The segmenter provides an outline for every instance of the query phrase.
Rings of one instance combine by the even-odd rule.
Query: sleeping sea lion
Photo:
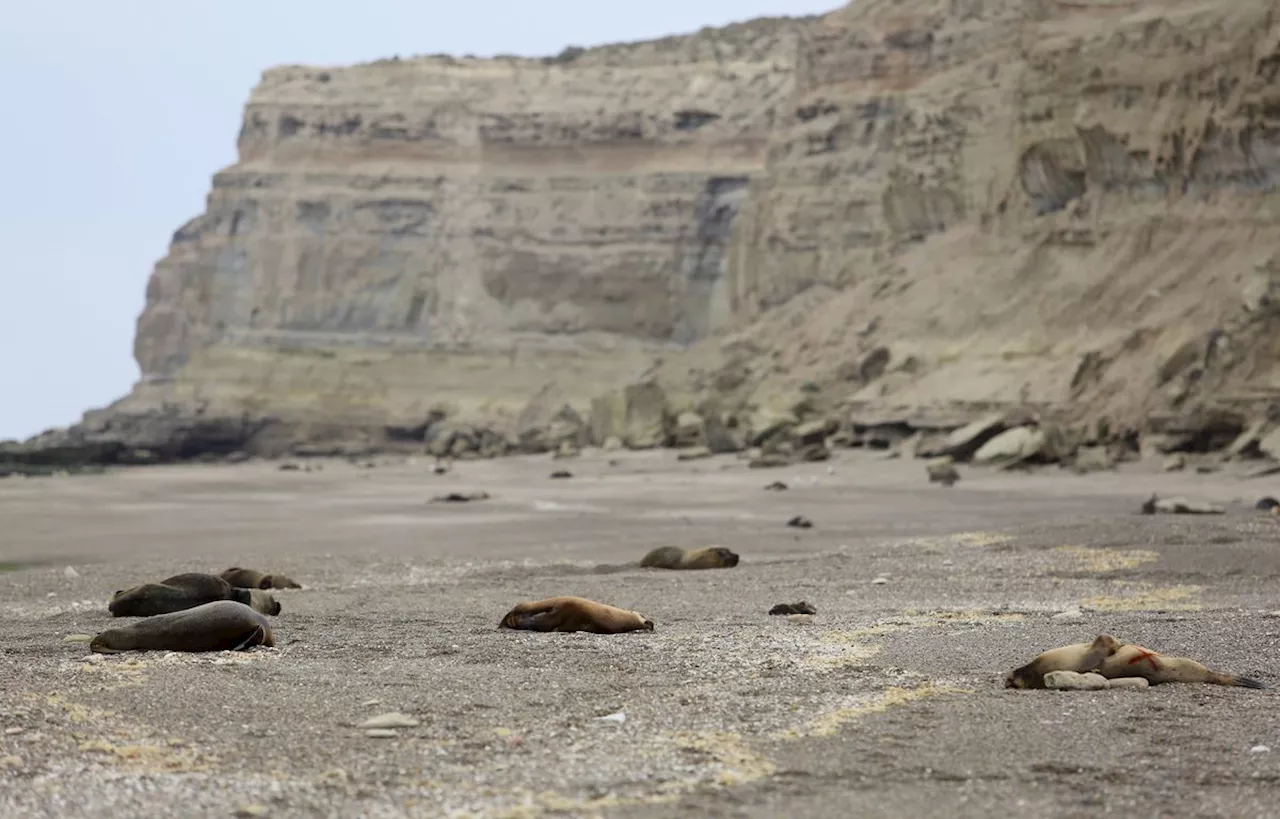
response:
[[[252,589],[299,589],[303,587],[290,578],[281,574],[267,574],[256,570],[237,567],[232,567],[222,572],[220,576],[234,587]]]
[[[499,628],[548,632],[570,632],[581,631],[600,634],[613,634],[640,630],[653,631],[654,622],[639,613],[618,608],[580,597],[563,596],[517,604],[500,621]]]
[[[739,557],[736,553],[726,547],[708,547],[689,550],[673,546],[665,546],[652,550],[641,559],[639,566],[644,567],[670,569],[701,569],[730,568],[738,565]]]
[[[1132,677],[1143,677],[1153,685],[1172,682],[1200,683],[1261,689],[1269,687],[1262,682],[1249,678],[1213,671],[1195,660],[1164,655],[1134,644],[1125,644],[1105,659],[1096,672],[1109,679]]]
[[[1005,688],[1028,689],[1045,689],[1045,674],[1059,669],[1083,673],[1096,669],[1122,646],[1121,642],[1111,635],[1101,633],[1091,642],[1068,645],[1043,652],[1030,662],[1010,672],[1005,679]]]
[[[122,627],[104,630],[90,642],[90,650],[97,653],[113,653],[150,650],[192,652],[239,650],[257,645],[274,646],[274,635],[266,617],[243,603],[224,599],[176,612],[141,619]]]
[[[109,612],[116,617],[147,617],[177,612],[212,602],[228,600],[246,605],[263,614],[278,615],[282,608],[272,595],[262,591],[234,587],[225,579],[212,575],[200,573],[185,573],[168,578],[158,583],[147,583],[127,589],[116,591],[108,605]]]

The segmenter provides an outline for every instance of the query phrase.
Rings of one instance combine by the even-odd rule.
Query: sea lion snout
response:
[[[643,630],[652,631],[655,629],[655,625],[654,621],[642,615],[641,614],[643,625]]]
[[[739,555],[727,548],[723,547],[717,547],[714,551],[723,561],[726,567],[735,567],[739,562]]]

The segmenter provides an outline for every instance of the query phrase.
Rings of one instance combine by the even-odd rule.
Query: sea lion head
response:
[[[274,596],[267,592],[258,589],[248,591],[248,598],[247,604],[256,611],[266,615],[274,616],[279,614],[281,610],[281,605]]]
[[[271,574],[263,577],[259,584],[260,589],[299,589],[303,587],[292,579],[286,576],[279,574]]]
[[[648,631],[653,631],[655,627],[654,621],[637,612],[633,612],[642,619],[642,629]]]
[[[1033,672],[1030,664],[1010,671],[1005,677],[1004,682],[1004,687],[1008,689],[1027,689],[1032,687],[1031,680]]]
[[[725,567],[735,567],[739,562],[739,555],[725,547],[714,547],[711,551]]]

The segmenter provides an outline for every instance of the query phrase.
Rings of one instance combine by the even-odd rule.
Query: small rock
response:
[[[815,617],[811,614],[797,613],[787,614],[787,620],[794,624],[801,625],[811,623]]]
[[[1150,684],[1146,678],[1138,677],[1129,677],[1127,678],[1116,678],[1108,681],[1108,687],[1112,689],[1126,689],[1143,690],[1149,688]]]
[[[80,574],[71,566],[67,566],[64,570],[63,575],[69,580],[73,580],[79,578]]]
[[[813,527],[812,521],[803,516],[797,515],[787,521],[786,525],[790,527],[807,529]]]
[[[601,721],[606,721],[615,722],[620,724],[626,721],[625,713],[621,711],[597,718]]]
[[[766,491],[785,491],[789,489],[789,486],[785,483],[781,481],[774,481],[764,487]]]
[[[396,730],[383,728],[374,728],[363,731],[365,736],[371,738],[394,738],[399,735]]]
[[[360,707],[371,707],[382,703],[382,700],[378,699],[370,699],[360,704]]]
[[[1054,671],[1045,675],[1045,686],[1051,690],[1103,690],[1109,687],[1108,680],[1099,674],[1093,673],[1087,673],[1083,674],[1071,671]]]
[[[883,585],[889,583],[889,579],[885,576],[877,576],[870,581],[871,584],[876,585]]]
[[[358,728],[373,729],[402,728],[417,727],[421,722],[414,717],[398,712],[388,712],[368,719],[358,724]]]
[[[99,663],[107,661],[105,654],[93,653],[82,658],[81,659],[82,662],[91,663]]]
[[[714,453],[708,447],[702,446],[697,446],[678,451],[677,458],[678,461],[687,461],[704,459],[712,457]]]
[[[1268,753],[1272,750],[1269,746],[1260,744],[1254,746],[1250,748],[1250,753]]]
[[[279,465],[278,470],[281,471],[301,471],[302,469],[301,465],[291,462],[287,462]]]
[[[50,592],[46,594],[47,599],[48,598],[56,598],[58,593],[54,592]]]
[[[0,758],[0,768],[19,769],[23,768],[25,763],[22,757],[14,755],[11,755]]]
[[[4,734],[7,736],[12,736],[17,735],[22,733],[26,730],[24,727],[17,726],[13,727],[9,727],[4,730]]]
[[[1083,613],[1077,609],[1068,609],[1053,615],[1051,619],[1056,622],[1074,622],[1084,619]]]
[[[549,477],[552,479],[567,479],[573,477],[573,473],[568,470],[562,470],[557,470],[551,473]]]
[[[1175,454],[1166,458],[1163,463],[1162,468],[1164,472],[1182,471],[1186,466],[1186,460],[1184,456],[1180,454]]]
[[[926,465],[929,483],[940,483],[945,487],[950,487],[960,480],[959,472],[949,458],[939,462],[931,463]]]
[[[240,807],[235,810],[234,815],[245,819],[252,817],[260,817],[268,815],[268,807],[258,804],[252,804]]]
[[[80,634],[67,634],[62,640],[63,643],[91,643],[93,638],[92,635]]]

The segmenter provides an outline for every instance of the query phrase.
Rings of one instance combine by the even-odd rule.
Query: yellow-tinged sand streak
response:
[[[925,547],[960,546],[967,547],[988,547],[1000,545],[1011,542],[1014,538],[1007,534],[992,532],[975,531],[958,533],[942,536],[932,536],[907,539],[900,544]]]
[[[181,739],[156,739],[145,737],[138,726],[121,725],[113,712],[89,707],[56,694],[41,696],[32,695],[31,699],[41,701],[45,707],[60,710],[78,730],[70,733],[71,738],[78,740],[78,750],[133,773],[164,773],[208,771],[216,759],[190,748]]]
[[[1159,560],[1160,556],[1156,551],[1138,549],[1128,550],[1119,550],[1088,547],[1077,545],[1063,545],[1053,551],[1069,558],[1074,568],[1083,571],[1100,573],[1130,569]]]
[[[831,736],[848,722],[870,714],[883,712],[893,707],[944,694],[974,693],[970,690],[936,685],[930,682],[912,689],[891,687],[877,694],[861,695],[850,699],[846,705],[812,719],[800,726],[778,732],[771,738],[783,741]]]
[[[1202,609],[1202,605],[1198,598],[1204,587],[1199,585],[1180,585],[1169,587],[1154,587],[1149,584],[1113,581],[1112,586],[1123,594],[1115,596],[1105,595],[1082,599],[1080,607],[1103,611],[1197,611]]]

